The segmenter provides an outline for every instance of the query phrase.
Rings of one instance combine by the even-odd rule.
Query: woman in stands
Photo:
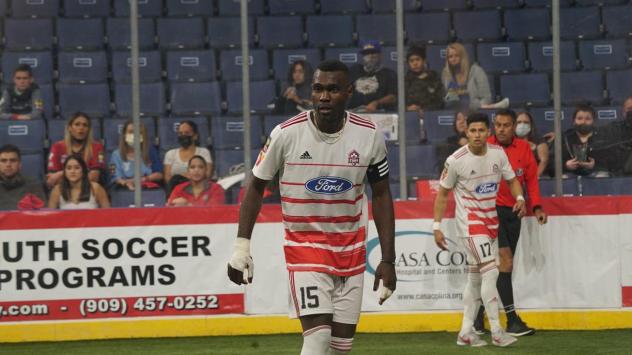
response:
[[[177,185],[186,181],[190,178],[187,168],[187,162],[194,156],[202,156],[205,160],[207,168],[206,174],[209,178],[212,174],[213,162],[209,150],[203,147],[199,147],[199,134],[197,124],[191,121],[182,121],[177,129],[178,140],[180,147],[169,150],[166,154],[164,160],[164,176],[168,194]]]
[[[135,189],[134,180],[134,170],[135,165],[134,156],[134,129],[132,120],[128,120],[124,125],[120,139],[119,148],[113,151],[110,161],[110,170],[111,184],[118,187],[133,190]],[[158,188],[163,179],[163,166],[156,148],[148,141],[145,126],[140,122],[140,136],[141,156],[142,160],[140,164],[141,178],[142,188]]]
[[[104,149],[102,144],[93,140],[93,129],[90,118],[86,113],[78,112],[71,116],[67,123],[65,132],[64,139],[53,144],[50,150],[48,161],[48,172],[46,180],[47,187],[51,188],[61,180],[63,173],[63,164],[67,157],[74,154],[79,154],[87,164],[89,170],[88,177],[90,181],[99,182],[105,167]]]
[[[282,96],[275,102],[275,114],[285,114],[292,115],[312,108],[311,95],[311,83],[313,74],[313,70],[310,64],[303,60],[297,60],[290,65],[287,77],[287,82],[282,85]]]
[[[62,172],[62,177],[59,184],[54,187],[51,193],[49,201],[49,208],[58,208],[63,210],[78,209],[110,208],[110,204],[108,197],[104,189],[96,182],[90,181],[88,177],[89,173],[89,167],[80,155],[71,155],[65,159]]]
[[[187,174],[189,177],[189,181],[178,185],[174,188],[168,200],[167,206],[200,206],[223,205],[225,202],[225,190],[219,185],[209,180],[208,171],[208,164],[205,157],[199,155],[195,155],[189,160],[188,165]]]
[[[526,140],[529,142],[537,163],[538,163],[537,173],[539,178],[547,167],[549,158],[549,147],[543,138],[538,135],[534,120],[531,114],[525,111],[526,112],[520,112],[517,116],[517,122],[515,132],[517,136]]]

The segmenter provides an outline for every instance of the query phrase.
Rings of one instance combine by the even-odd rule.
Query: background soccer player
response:
[[[344,354],[350,351],[361,309],[366,252],[365,244],[368,213],[363,181],[366,177],[373,191],[372,208],[382,251],[382,260],[376,270],[374,290],[378,290],[379,280],[384,284],[380,294],[380,305],[396,288],[394,240],[394,213],[388,178],[388,165],[383,135],[371,121],[345,111],[346,103],[353,90],[349,80],[348,68],[340,61],[326,61],[320,64],[314,75],[312,90],[313,110],[302,113],[275,127],[255,164],[240,212],[240,219],[234,254],[228,266],[229,279],[238,284],[253,282],[253,263],[250,254],[250,237],[259,211],[265,186],[278,172],[285,232],[285,257],[289,273],[290,299],[290,316],[300,318],[303,330],[302,355]]]

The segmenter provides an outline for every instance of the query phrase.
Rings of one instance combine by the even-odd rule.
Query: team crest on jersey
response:
[[[355,150],[352,150],[348,155],[348,164],[355,166],[359,164],[360,162],[360,157],[359,153]]]
[[[499,166],[496,164],[494,164],[493,167],[493,173],[499,173]]]
[[[524,173],[524,172],[522,168],[518,168],[515,173],[518,177],[523,175]]]

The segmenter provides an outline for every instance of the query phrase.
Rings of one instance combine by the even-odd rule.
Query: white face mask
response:
[[[520,137],[523,137],[527,136],[530,132],[531,128],[530,129],[530,124],[526,123],[518,123],[516,127],[516,135]]]
[[[130,147],[133,146],[134,142],[134,134],[132,133],[130,134],[126,134],[125,137],[125,141]],[[140,141],[142,144],[143,140],[142,135],[140,138]]]

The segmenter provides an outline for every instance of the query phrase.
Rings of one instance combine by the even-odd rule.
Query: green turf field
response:
[[[363,334],[357,335],[352,354],[383,354],[387,355],[424,354],[601,354],[632,354],[632,329],[626,330],[594,331],[540,331],[535,336],[523,337],[509,348],[498,348],[490,345],[482,348],[462,348],[455,345],[455,334],[442,332],[436,333]],[[161,355],[174,354],[237,354],[241,355],[258,354],[300,354],[301,338],[299,334],[290,335],[182,338],[94,341],[18,344],[0,344],[0,354],[22,355],[27,354],[47,355],[52,354],[72,355],[77,354],[93,355],[110,354],[122,355],[133,354]]]

